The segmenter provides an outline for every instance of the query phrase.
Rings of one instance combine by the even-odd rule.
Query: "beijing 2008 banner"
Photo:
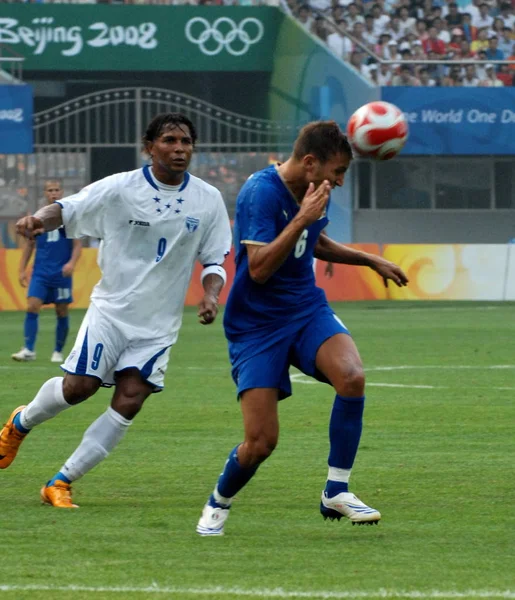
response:
[[[390,87],[382,89],[381,98],[398,106],[404,113],[409,124],[410,134],[402,154],[423,155],[515,155],[515,88],[460,88]]]
[[[274,44],[285,15],[276,7],[206,6],[126,6],[122,9],[114,5],[7,4],[0,2],[2,9],[0,16],[0,42],[25,58],[24,70],[184,71],[269,71],[273,68]]]
[[[0,85],[0,154],[30,154],[33,150],[33,137],[32,126],[33,104],[32,88],[27,85]]]

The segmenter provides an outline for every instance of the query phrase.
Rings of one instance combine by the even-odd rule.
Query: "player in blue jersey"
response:
[[[43,304],[55,304],[57,321],[54,352],[51,357],[51,362],[62,363],[64,359],[62,353],[69,329],[69,314],[68,307],[72,300],[72,274],[81,252],[81,241],[67,239],[63,228],[41,234],[36,240],[27,240],[21,259],[19,273],[19,282],[23,287],[27,287],[27,267],[34,250],[36,251],[32,275],[28,291],[28,301],[24,327],[25,346],[17,353],[12,354],[12,358],[17,361],[30,361],[36,358],[35,347],[38,330],[39,313]],[[44,195],[49,205],[63,198],[63,189],[61,183],[56,180],[50,179],[45,182]]]
[[[349,478],[361,437],[365,380],[360,356],[348,330],[330,308],[323,291],[316,287],[312,264],[314,257],[328,262],[367,266],[376,271],[386,281],[390,279],[400,286],[407,285],[407,277],[399,267],[383,258],[351,249],[333,241],[322,232],[328,223],[327,213],[331,188],[342,185],[352,158],[352,151],[346,137],[334,121],[322,121],[309,124],[301,130],[289,159],[280,166],[272,166],[252,175],[242,188],[237,199],[234,235],[236,250],[236,273],[225,311],[224,323],[233,374],[241,404],[245,439],[232,450],[213,492],[205,506],[196,531],[202,535],[222,535],[233,498],[255,474],[259,466],[272,452],[278,441],[278,401],[291,395],[289,368],[292,364],[309,376],[332,385],[336,393],[329,426],[330,445],[328,477],[319,508],[324,518],[348,518],[354,523],[377,523],[381,517],[378,511],[366,505],[348,490]]]

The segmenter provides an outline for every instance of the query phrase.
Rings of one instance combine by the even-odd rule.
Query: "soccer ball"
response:
[[[376,101],[367,104],[358,109],[350,118],[347,125],[347,135],[350,143],[359,155],[380,160],[389,160],[396,156],[406,143],[408,132],[408,125],[401,110],[393,104],[381,101]]]

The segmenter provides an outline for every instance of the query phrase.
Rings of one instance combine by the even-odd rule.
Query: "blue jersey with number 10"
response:
[[[299,327],[321,306],[327,304],[325,293],[316,287],[313,269],[313,256],[316,243],[321,232],[329,222],[325,215],[302,232],[293,250],[278,270],[263,284],[258,284],[251,279],[248,268],[247,243],[265,245],[273,241],[301,209],[278,174],[274,165],[252,175],[243,186],[237,198],[234,238],[236,253],[236,274],[227,303],[224,318],[224,329],[230,342],[272,335],[277,331]]]
[[[45,232],[36,238],[36,252],[33,273],[38,276],[50,279],[54,278],[57,279],[62,278],[62,268],[71,259],[73,248],[73,240],[66,238],[65,230],[62,226],[61,228],[53,231]]]

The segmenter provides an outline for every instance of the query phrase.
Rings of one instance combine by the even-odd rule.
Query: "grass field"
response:
[[[209,328],[198,326],[193,310],[187,311],[180,339],[174,350],[164,392],[150,398],[120,447],[102,464],[73,486],[79,511],[62,511],[39,504],[39,487],[56,472],[80,440],[87,425],[106,408],[111,393],[104,390],[85,403],[62,414],[31,433],[12,467],[0,473],[1,536],[0,597],[7,600],[149,599],[154,598],[232,600],[247,598],[515,598],[515,304],[482,303],[389,303],[335,304],[336,311],[353,333],[367,370],[367,403],[364,434],[351,482],[353,491],[384,514],[378,527],[352,527],[349,522],[324,522],[318,511],[319,496],[326,478],[327,426],[333,395],[329,386],[303,383],[308,379],[296,372],[293,397],[281,404],[281,440],[275,453],[237,498],[223,538],[201,538],[194,533],[200,511],[220,472],[229,450],[241,439],[241,425],[220,322]],[[0,313],[0,419],[5,420],[14,407],[30,400],[44,380],[60,372],[51,362],[54,316],[48,311],[41,318],[37,360],[30,364],[14,364],[9,355],[21,346],[22,313]],[[80,325],[81,311],[72,314],[72,337]]]

